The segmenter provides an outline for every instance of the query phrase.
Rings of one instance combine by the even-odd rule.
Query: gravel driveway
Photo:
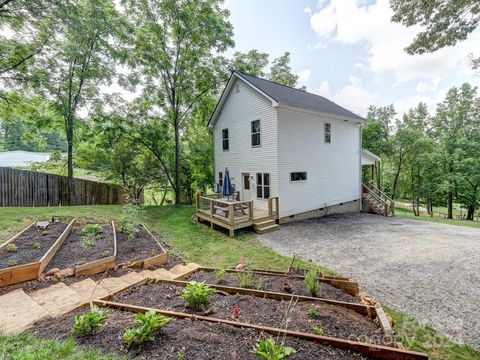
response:
[[[294,254],[303,259],[312,261],[357,280],[360,284],[361,289],[388,306],[413,316],[459,342],[466,342],[480,349],[480,229],[462,227],[411,220],[397,217],[387,218],[376,215],[357,213],[359,214],[334,215],[327,217],[282,225],[277,231],[258,236],[261,243],[284,255],[290,256]]]

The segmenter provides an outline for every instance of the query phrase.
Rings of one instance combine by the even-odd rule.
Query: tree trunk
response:
[[[396,192],[398,185],[398,181],[401,170],[402,165],[403,161],[403,155],[402,150],[400,150],[399,161],[399,162],[396,173],[394,179],[392,192],[392,196],[391,197],[393,201],[395,198]]]
[[[181,197],[180,176],[180,139],[179,130],[178,115],[175,115],[174,123],[175,139],[175,204],[181,204]]]
[[[168,181],[165,185],[165,186],[162,198],[160,205],[161,206],[163,206],[164,202],[165,201],[168,190]]]
[[[468,207],[467,220],[469,220],[473,221],[473,219],[475,211],[475,207],[472,205],[471,205],[469,206]]]
[[[67,147],[67,204],[72,205],[74,200],[73,179],[73,119],[71,116],[67,116],[66,123]]]
[[[449,219],[453,219],[453,192],[450,190],[449,189],[448,196],[448,205],[447,203],[448,211],[447,218]]]

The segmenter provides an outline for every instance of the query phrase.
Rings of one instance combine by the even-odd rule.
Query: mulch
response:
[[[323,329],[326,336],[336,337],[363,342],[368,341],[378,344],[389,344],[391,339],[384,338],[382,330],[373,320],[361,315],[350,309],[314,301],[309,301],[293,303],[264,298],[253,297],[248,295],[223,295],[218,293],[211,298],[209,308],[196,314],[232,320],[235,306],[241,310],[238,321],[274,327],[285,328],[292,330],[312,333],[315,326]],[[139,286],[115,296],[111,301],[135,305],[189,313],[196,313],[186,307],[186,303],[180,296],[184,288],[170,284],[159,283]],[[320,315],[315,320],[308,315],[311,307],[316,307]]]
[[[13,252],[7,252],[6,247],[0,248],[0,268],[7,268],[9,262],[15,261],[17,266],[34,262],[38,262],[47,251],[54,243],[69,224],[61,222],[51,222],[45,230],[40,228],[35,225],[31,227],[13,242],[17,247],[17,251]],[[39,243],[40,245],[39,249],[35,249],[34,243]]]
[[[63,269],[70,268],[81,265],[113,255],[114,251],[113,230],[111,225],[102,225],[102,229],[98,235],[94,239],[96,245],[88,247],[83,246],[82,241],[84,236],[82,230],[86,223],[82,223],[78,224],[75,224],[71,232],[64,242],[59,250],[49,264],[46,271],[55,268]]]
[[[126,234],[122,232],[117,227],[116,237],[117,235],[117,264],[130,263],[137,261],[144,260],[163,253],[161,248],[156,241],[143,226],[138,226],[134,241],[129,241]]]
[[[109,318],[105,326],[93,335],[77,340],[80,345],[87,349],[100,349],[105,353],[114,353],[120,357],[126,356],[138,359],[179,359],[179,352],[183,354],[185,359],[208,360],[244,360],[257,360],[258,358],[252,351],[258,342],[267,338],[269,336],[251,329],[237,328],[223,324],[217,324],[200,321],[193,321],[186,319],[177,319],[160,330],[154,341],[145,344],[141,347],[133,348],[129,350],[124,346],[123,337],[125,329],[134,326],[134,313],[113,309],[108,309]],[[345,359],[366,359],[366,357],[350,351],[338,349],[305,340],[286,337],[285,346],[293,347],[297,352],[288,359],[311,359],[330,360]],[[71,328],[74,322],[74,316],[87,310],[77,310],[53,319],[44,320],[36,324],[30,331],[41,338],[54,338],[64,341],[72,335]]]
[[[304,296],[312,296],[308,290],[303,280],[279,276],[272,276],[260,274],[254,274],[255,289],[277,292],[293,294]],[[204,281],[207,283],[228,286],[239,287],[239,282],[235,273],[226,273],[225,279],[223,282],[219,283],[215,272],[199,271],[189,277],[187,281],[195,280],[200,282]],[[321,283],[321,289],[317,293],[315,297],[322,298],[331,299],[340,301],[356,303],[360,302],[359,298],[345,293],[343,290],[326,283]],[[283,284],[287,282],[292,286],[292,292],[285,291],[283,288]]]

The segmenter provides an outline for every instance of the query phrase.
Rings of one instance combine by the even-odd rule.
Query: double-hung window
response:
[[[261,135],[260,120],[255,120],[251,122],[251,139],[252,147],[256,147],[261,145]]]
[[[218,183],[220,187],[223,187],[223,174],[224,173],[220,172],[218,174]]]
[[[268,173],[257,173],[256,176],[257,198],[269,199],[270,195],[270,174]]]
[[[227,128],[223,129],[222,130],[222,147],[224,151],[229,150],[229,129]]]

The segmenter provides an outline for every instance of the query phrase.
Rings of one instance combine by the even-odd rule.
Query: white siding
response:
[[[239,92],[234,84],[215,126],[214,131],[215,175],[216,182],[218,182],[218,173],[228,167],[232,181],[237,190],[241,190],[242,184],[241,173],[249,173],[254,178],[250,185],[252,199],[256,208],[267,209],[267,201],[256,199],[256,172],[270,173],[271,186],[270,191],[270,196],[278,196],[277,167],[277,122],[276,109],[272,107],[272,102],[241,80],[237,80],[239,87]],[[251,122],[260,118],[261,126],[261,147],[251,148]],[[222,151],[222,131],[225,127],[229,129],[229,151]]]
[[[338,120],[328,119],[319,115],[278,107],[278,153],[280,216],[282,217],[326,207],[360,198],[360,124]],[[307,181],[301,182],[290,182],[290,172],[307,171]],[[331,122],[331,144],[324,143],[324,122]]]

